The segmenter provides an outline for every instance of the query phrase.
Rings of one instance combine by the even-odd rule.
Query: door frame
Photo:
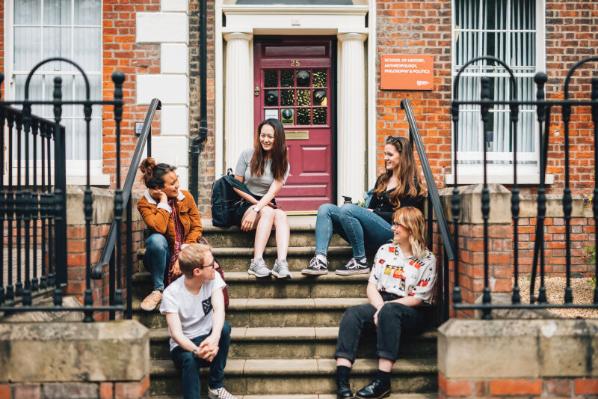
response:
[[[364,180],[367,184],[363,188],[359,182],[359,190],[365,189],[374,184],[376,177],[376,118],[377,72],[376,7],[375,1],[370,0],[365,4],[349,6],[327,6],[293,5],[287,6],[275,5],[241,6],[229,3],[225,0],[215,0],[215,132],[215,175],[224,173],[226,166],[224,123],[225,123],[224,102],[225,59],[224,54],[226,46],[225,35],[234,32],[244,33],[250,35],[339,35],[347,33],[357,33],[368,37],[365,51],[366,93],[366,124],[365,133],[366,137],[365,172]],[[341,60],[337,58],[334,71],[338,80]],[[253,76],[253,59],[250,63],[250,76]],[[334,117],[338,118],[338,99]],[[344,172],[335,168],[335,176]],[[340,46],[337,46],[336,52],[340,55]],[[338,119],[333,124],[338,127]],[[338,140],[334,143],[338,150]],[[252,38],[249,45],[253,46]],[[339,163],[335,160],[335,167]]]

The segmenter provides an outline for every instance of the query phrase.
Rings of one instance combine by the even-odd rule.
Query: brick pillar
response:
[[[484,236],[481,195],[483,186],[479,185],[461,187],[461,207],[459,223],[459,283],[462,293],[462,299],[464,303],[473,303],[481,300],[484,286]],[[504,186],[493,184],[489,186],[490,196],[490,209],[488,235],[489,286],[493,294],[511,292],[513,271],[512,258],[512,223],[510,206],[510,192]],[[450,211],[450,200],[452,193],[452,188],[441,190],[449,223],[453,220]],[[454,266],[452,261],[449,265],[450,272],[449,276],[450,280],[451,300],[454,283]],[[451,306],[451,317],[472,317],[474,312],[460,311],[456,316]]]

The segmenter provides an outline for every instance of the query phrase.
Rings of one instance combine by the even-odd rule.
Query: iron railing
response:
[[[80,66],[72,61],[64,58],[54,57],[42,61],[35,65],[28,75],[24,86],[24,100],[10,101],[0,101],[1,151],[2,183],[0,197],[2,201],[0,238],[0,311],[18,312],[27,311],[84,311],[86,321],[91,321],[92,311],[125,310],[116,300],[111,306],[93,306],[90,281],[91,267],[91,226],[93,203],[90,181],[90,142],[92,109],[94,105],[113,106],[117,138],[117,160],[120,160],[120,127],[123,109],[123,83],[126,77],[120,72],[113,72],[114,100],[90,100],[90,81]],[[85,240],[86,244],[85,300],[83,307],[62,307],[63,289],[67,282],[67,226],[65,128],[61,125],[63,109],[65,105],[82,107],[85,122],[86,182],[84,193]],[[54,77],[53,101],[31,100],[29,90],[32,77],[42,66],[52,62],[63,62],[71,65],[80,73],[85,85],[85,100],[62,100],[62,77]],[[53,288],[53,306],[32,306],[32,292]],[[53,105],[54,121],[48,120],[31,114],[33,105]],[[5,77],[0,74],[0,86]]]
[[[437,290],[440,294],[438,303],[440,312],[437,316],[438,321],[442,322],[448,319],[449,311],[449,293],[448,270],[449,261],[455,260],[455,247],[452,241],[447,221],[436,183],[434,179],[424,146],[410,102],[407,98],[401,101],[401,107],[404,111],[409,126],[410,140],[418,155],[426,183],[428,192],[427,211],[427,244],[429,249],[433,250],[434,221],[436,223],[442,243],[442,262],[441,267],[438,267]]]
[[[134,261],[133,250],[132,206],[131,195],[137,171],[145,147],[147,157],[151,156],[151,127],[156,111],[161,109],[161,101],[155,98],[151,102],[145,117],[143,125],[129,167],[123,188],[120,192],[120,199],[118,188],[115,200],[115,210],[120,209],[122,215],[122,207],[126,205],[126,248],[124,252],[126,256],[125,267],[125,281],[127,293],[131,293],[131,286],[132,266]],[[92,279],[102,279],[104,267],[109,266],[109,297],[118,300],[120,279],[122,275],[123,250],[120,229],[122,217],[116,217],[117,211],[112,223],[98,263],[92,268]],[[125,317],[129,319],[132,317],[132,295],[128,294],[125,312]],[[117,182],[120,177],[119,169],[120,165],[117,161]],[[110,311],[110,319],[114,318],[114,312]],[[118,277],[117,282],[113,276]]]
[[[453,243],[459,243],[460,194],[458,187],[458,167],[459,109],[461,105],[479,106],[482,123],[483,173],[482,203],[481,207],[483,222],[483,281],[482,303],[470,304],[463,303],[459,281],[459,249],[455,250],[454,269],[453,305],[456,310],[481,310],[483,319],[492,318],[491,309],[588,308],[598,308],[598,287],[594,287],[593,304],[574,304],[571,283],[571,239],[572,197],[570,179],[570,121],[573,107],[591,107],[593,125],[594,153],[594,175],[593,212],[595,225],[598,229],[598,162],[598,77],[591,78],[591,100],[570,100],[570,84],[574,73],[582,66],[592,62],[598,62],[598,57],[592,57],[579,61],[569,70],[564,83],[564,100],[545,100],[545,85],[548,79],[545,73],[540,72],[535,75],[534,80],[536,87],[536,100],[520,100],[517,95],[518,91],[516,79],[511,68],[502,60],[489,56],[473,58],[462,66],[455,77],[451,110],[453,125],[453,146],[452,157],[454,181],[451,202],[453,233]],[[511,211],[513,234],[513,273],[514,281],[511,297],[511,303],[503,304],[492,303],[492,295],[489,283],[489,238],[490,195],[488,185],[487,145],[491,134],[490,119],[491,109],[495,106],[509,107],[511,128],[513,183],[511,189]],[[564,303],[548,303],[544,282],[545,276],[545,253],[544,226],[546,215],[546,169],[550,136],[551,118],[553,108],[561,107],[564,130],[564,186],[562,190],[562,202],[565,231],[565,267],[566,285],[564,289]],[[535,107],[540,140],[539,183],[535,188],[537,192],[537,219],[530,287],[530,304],[522,303],[518,280],[520,275],[518,230],[520,207],[520,185],[518,181],[518,152],[517,131],[520,107],[529,106]],[[458,95],[461,76],[468,67],[475,63],[502,68],[507,72],[509,79],[511,98],[503,101],[493,100],[490,77],[481,77],[481,91],[479,100],[459,100]],[[535,285],[538,263],[540,270],[540,286],[537,298],[535,292]],[[596,258],[594,277],[598,276],[598,258]],[[595,234],[595,243],[598,248],[598,234]]]

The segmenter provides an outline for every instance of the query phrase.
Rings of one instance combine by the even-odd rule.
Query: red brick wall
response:
[[[134,122],[143,122],[147,109],[147,105],[135,106],[136,96],[136,74],[151,74],[160,72],[160,46],[156,44],[136,44],[136,12],[155,12],[160,10],[160,0],[103,0],[103,97],[113,99],[113,87],[111,75],[115,70],[125,73],[124,94],[125,105],[121,130],[121,161],[122,181],[123,183],[137,139],[134,133]],[[113,186],[115,181],[116,151],[116,137],[112,107],[104,107],[103,116],[103,145],[104,173],[111,175],[111,179]],[[152,134],[159,134],[159,112],[152,128]]]
[[[554,99],[562,98],[564,80],[570,67],[581,59],[596,55],[598,44],[598,32],[594,27],[598,25],[598,9],[594,0],[580,0],[572,1],[546,0],[546,65],[549,78],[549,98]],[[574,193],[589,193],[594,184],[593,157],[594,147],[590,109],[585,107],[576,109],[572,114],[570,129],[571,159],[571,183]],[[555,184],[553,188],[560,187],[564,184],[564,128],[561,124],[560,111],[558,107],[555,111],[559,114],[552,120],[560,125],[554,125],[552,130],[548,169],[549,173],[555,174]],[[571,83],[571,98],[590,98],[590,79],[597,66],[595,61],[578,71]]]
[[[598,394],[598,379],[576,378],[570,378],[502,379],[471,380],[465,379],[447,379],[440,371],[439,376],[439,398],[445,399],[458,398],[507,398],[512,397],[541,398],[578,398],[583,399],[596,398]]]
[[[383,168],[382,157],[385,136],[396,135],[408,136],[408,126],[404,119],[404,114],[400,107],[400,101],[404,98],[411,99],[418,125],[437,183],[441,183],[444,173],[449,173],[451,144],[450,100],[451,70],[451,8],[450,1],[438,0],[419,2],[404,0],[377,0],[377,56],[376,65],[377,83],[380,78],[380,55],[395,54],[421,54],[434,56],[434,90],[418,92],[400,91],[385,91],[378,88],[376,108],[377,146],[377,165],[378,173]]]

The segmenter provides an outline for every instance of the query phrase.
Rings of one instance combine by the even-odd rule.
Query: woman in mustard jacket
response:
[[[141,302],[141,309],[148,311],[153,310],[160,303],[165,284],[165,274],[167,285],[181,274],[178,264],[178,255],[183,244],[200,242],[202,235],[202,227],[199,211],[191,194],[187,191],[179,189],[179,181],[175,167],[164,163],[157,163],[153,158],[149,157],[142,161],[140,169],[143,174],[143,181],[147,188],[137,207],[145,223],[152,233],[145,241],[145,248],[144,265],[152,273],[153,291]]]

